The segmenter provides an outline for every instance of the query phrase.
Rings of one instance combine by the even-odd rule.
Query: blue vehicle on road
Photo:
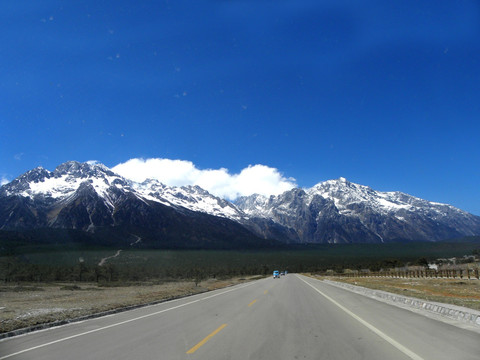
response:
[[[276,278],[280,278],[280,275],[278,270],[274,270],[276,271],[273,271],[273,276],[274,280]]]

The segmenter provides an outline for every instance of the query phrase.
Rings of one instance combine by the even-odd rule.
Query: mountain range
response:
[[[261,247],[284,243],[376,243],[398,241],[436,241],[480,234],[480,218],[452,206],[428,201],[400,192],[382,192],[348,181],[344,178],[322,182],[308,189],[296,188],[274,196],[253,195],[239,198],[233,203],[215,196],[197,186],[171,187],[152,179],[139,183],[124,178],[101,164],[70,161],[60,165],[52,172],[39,166],[0,187],[0,231],[59,230],[63,234],[68,230],[76,231],[95,241],[110,243],[119,242],[147,247],[212,248],[238,248]]]

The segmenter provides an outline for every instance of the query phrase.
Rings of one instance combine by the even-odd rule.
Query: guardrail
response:
[[[402,278],[446,278],[457,279],[480,280],[480,273],[479,269],[449,269],[447,270],[399,270],[391,271],[369,272],[361,272],[363,271],[339,274],[335,274],[336,276],[351,277],[379,277]]]

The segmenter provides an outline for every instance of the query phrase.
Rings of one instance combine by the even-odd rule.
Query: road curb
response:
[[[323,280],[325,283],[345,289],[368,297],[397,305],[401,305],[416,309],[430,312],[456,321],[460,321],[475,326],[480,329],[480,311],[454,305],[428,301],[416,298],[399,295],[379,290],[375,290],[363,287],[330,280]]]

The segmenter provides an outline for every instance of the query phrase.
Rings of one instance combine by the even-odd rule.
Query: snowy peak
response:
[[[379,197],[378,192],[369,187],[353,183],[348,181],[344,178],[341,178],[337,180],[329,180],[318,184],[311,188],[306,190],[310,198],[316,195],[334,201],[336,207],[340,212],[348,210],[348,205],[353,204],[364,204],[368,206],[377,206]]]
[[[356,199],[360,200],[364,200],[370,197],[376,193],[376,192],[369,187],[353,183],[342,177],[335,180],[328,180],[317,184],[311,188],[305,190],[310,195],[318,195],[326,197],[335,198],[343,198],[346,196],[350,197],[352,200]]]
[[[65,175],[78,178],[84,178],[99,177],[103,178],[114,177],[119,177],[103,164],[91,162],[82,163],[75,161],[69,161],[60,165],[55,169],[53,173],[55,177],[61,177]]]
[[[189,210],[203,212],[211,215],[228,218],[239,221],[244,217],[243,213],[233,204],[223,199],[214,196],[207,191],[198,186],[193,186],[173,187],[167,186],[154,179],[149,179],[141,183],[132,183],[133,188],[140,194],[147,199],[171,206],[185,208]]]
[[[360,241],[381,242],[399,239],[406,240],[428,240],[432,241],[468,235],[480,234],[480,218],[448,205],[431,202],[399,192],[380,192],[366,186],[350,182],[344,178],[321,182],[308,189],[293,189],[276,196],[267,198],[254,195],[238,199],[236,203],[239,208],[251,217],[266,219],[294,231],[298,237],[291,237],[291,241],[310,242],[355,242]]]
[[[352,204],[361,204],[375,210],[375,211],[389,213],[401,210],[410,211],[418,211],[426,208],[444,211],[448,208],[452,211],[464,212],[449,205],[431,202],[400,192],[382,192],[374,190],[370,187],[350,182],[343,178],[336,180],[329,180],[318,184],[311,188],[306,190],[310,197],[317,195],[321,196],[326,199],[330,199],[334,201],[336,206],[340,212],[347,212]]]
[[[80,188],[81,184],[85,182],[89,183],[99,196],[104,197],[111,186],[124,187],[128,186],[128,181],[114,173],[103,165],[89,164],[70,161],[58,166],[53,172],[40,168],[34,169],[22,175],[10,183],[4,186],[5,195],[17,195],[30,198],[41,197],[61,200],[70,196]]]
[[[29,171],[10,182],[1,187],[0,194],[8,195],[18,193],[29,189],[29,184],[42,182],[47,179],[54,175],[48,171],[41,167],[38,167]]]

